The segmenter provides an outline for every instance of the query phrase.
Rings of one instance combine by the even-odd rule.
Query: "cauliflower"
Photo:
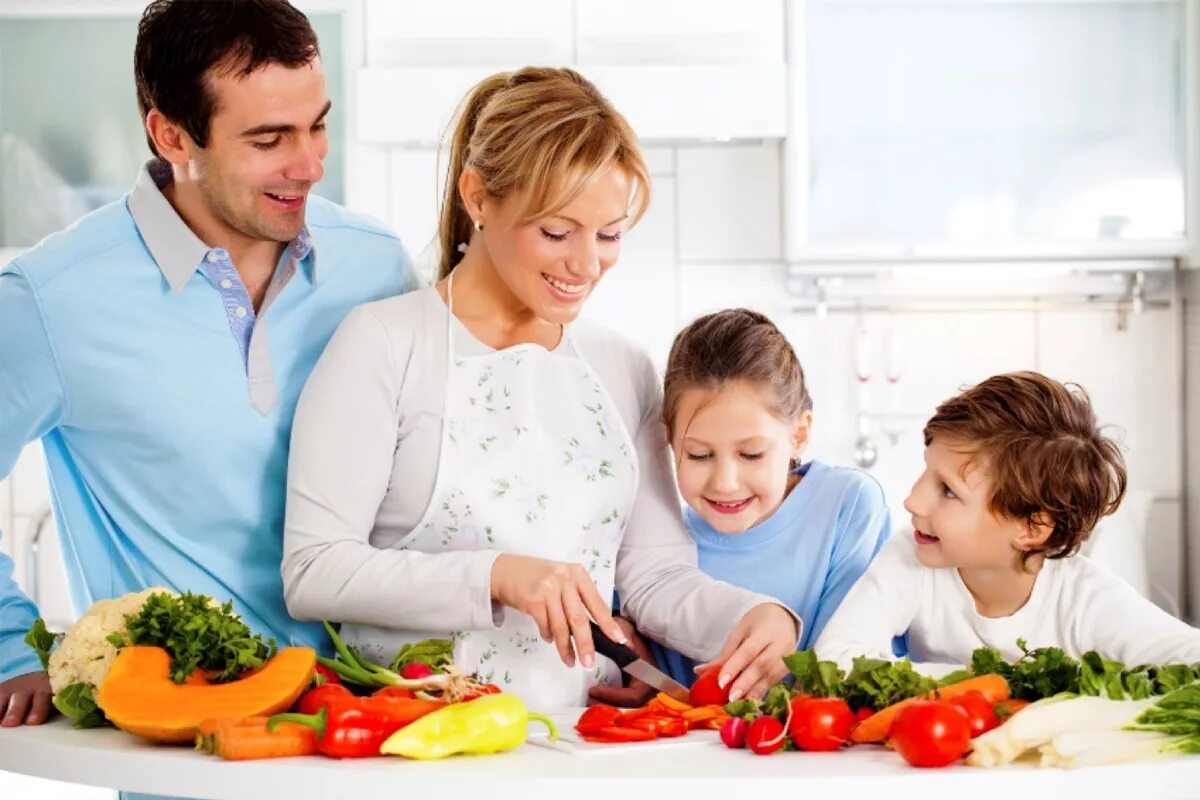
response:
[[[114,633],[123,635],[126,630],[125,617],[138,614],[149,595],[156,593],[175,594],[168,589],[156,587],[135,593],[130,593],[114,599],[103,599],[94,603],[83,616],[68,629],[57,649],[50,653],[47,669],[52,689],[57,694],[74,684],[84,684],[94,688],[98,686],[107,674],[118,650],[108,638]]]

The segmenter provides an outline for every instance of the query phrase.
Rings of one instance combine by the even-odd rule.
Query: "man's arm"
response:
[[[0,479],[7,478],[25,445],[40,438],[60,423],[65,415],[66,405],[62,379],[37,292],[15,265],[0,271]],[[12,559],[0,553],[0,723],[6,726],[43,721],[49,714],[49,685],[37,655],[22,640],[38,614],[36,606],[14,582]]]

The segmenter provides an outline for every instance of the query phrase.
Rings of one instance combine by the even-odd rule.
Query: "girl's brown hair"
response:
[[[1128,486],[1126,468],[1120,446],[1101,432],[1085,389],[1075,384],[1065,385],[1035,372],[1018,372],[991,377],[941,404],[924,429],[926,447],[937,437],[953,448],[963,447],[982,458],[995,486],[988,507],[997,515],[1033,523],[1052,524],[1052,531],[1043,546],[1023,554],[1026,560],[1039,552],[1049,558],[1063,558],[1076,553],[1101,518],[1116,511]]]
[[[812,410],[813,404],[806,383],[803,369],[792,347],[782,332],[764,314],[741,308],[721,311],[696,319],[676,336],[670,352],[664,382],[663,420],[669,436],[673,437],[680,398],[688,389],[718,390],[731,381],[742,381],[770,388],[775,401],[772,412],[781,419],[793,420],[802,412]]]
[[[439,279],[446,277],[462,257],[457,247],[470,239],[473,224],[459,197],[458,181],[465,168],[477,171],[489,196],[501,201],[515,192],[529,193],[519,218],[528,222],[563,208],[580,194],[591,177],[614,164],[626,170],[634,182],[630,225],[636,223],[649,203],[650,177],[635,135],[626,121],[592,83],[571,69],[528,67],[515,72],[504,72],[489,76],[472,89],[461,106],[450,145],[450,157],[438,231],[440,250]]]

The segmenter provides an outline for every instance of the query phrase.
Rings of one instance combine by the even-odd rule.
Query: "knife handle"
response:
[[[613,640],[593,621],[589,620],[590,629],[596,652],[612,660],[622,669],[640,658],[637,653],[630,648]]]

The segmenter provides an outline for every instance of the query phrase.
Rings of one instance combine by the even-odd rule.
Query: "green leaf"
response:
[[[38,656],[44,670],[48,669],[48,662],[51,651],[57,639],[56,635],[48,631],[43,619],[38,617],[24,637],[24,641]]]
[[[784,658],[784,662],[794,679],[794,687],[797,692],[820,697],[842,697],[844,689],[844,674],[835,662],[818,660],[814,649],[795,652]]]
[[[85,683],[74,683],[53,696],[53,704],[64,716],[74,721],[74,728],[93,728],[111,724],[97,704],[94,698],[94,687]]]
[[[850,676],[846,678],[844,696],[852,708],[857,709],[866,707],[877,711],[906,699],[931,692],[938,685],[934,679],[917,673],[908,659],[893,662],[879,659],[855,658]]]
[[[436,672],[442,672],[453,663],[453,650],[454,642],[449,639],[429,639],[403,645],[388,667],[390,671],[398,673],[407,665],[415,663],[425,664]]]
[[[126,617],[128,644],[164,647],[172,657],[170,674],[173,681],[183,684],[196,668],[211,672],[213,682],[233,681],[249,670],[259,667],[277,651],[274,638],[264,642],[261,636],[252,633],[246,624],[233,613],[232,601],[216,607],[209,597],[188,592],[178,596],[165,593],[156,593],[149,596],[139,612]]]
[[[761,714],[761,705],[760,701],[750,698],[746,698],[729,703],[724,706],[724,711],[731,716],[739,717],[749,722]]]

